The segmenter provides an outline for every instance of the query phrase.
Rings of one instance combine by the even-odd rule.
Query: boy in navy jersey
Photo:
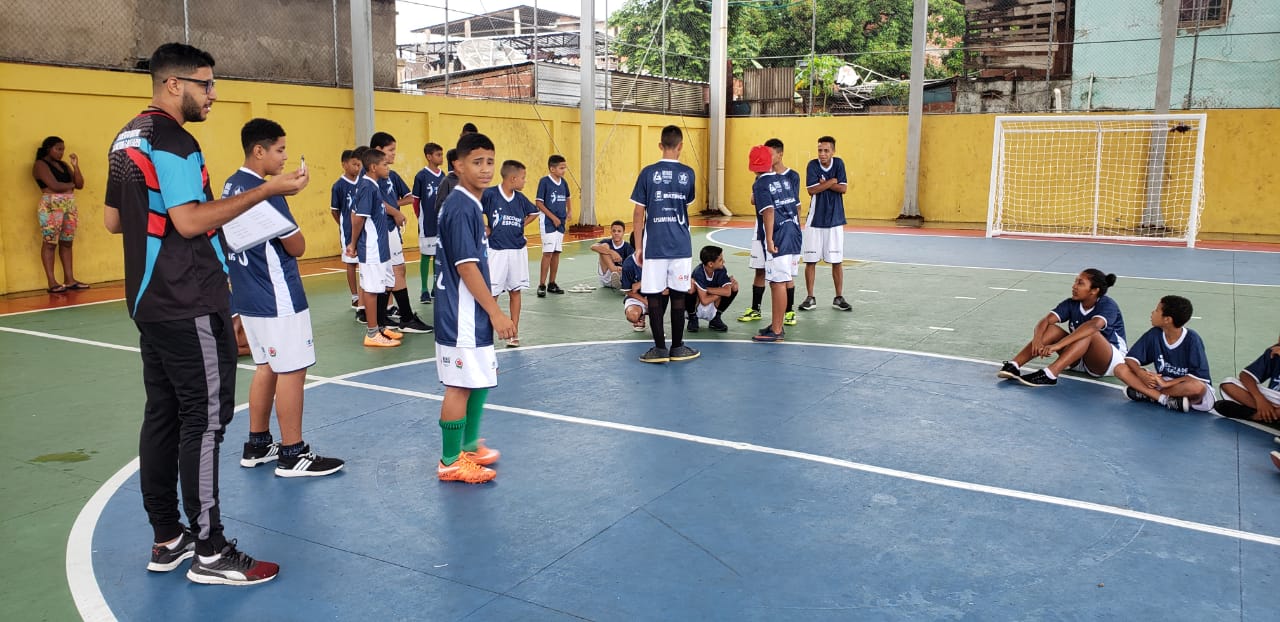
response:
[[[621,266],[623,261],[634,252],[633,245],[624,239],[625,231],[625,223],[620,220],[614,220],[610,227],[610,237],[602,240],[591,246],[590,250],[598,254],[598,264],[597,268],[600,285],[607,288],[621,289]]]
[[[791,310],[794,294],[794,277],[797,272],[802,236],[799,226],[798,175],[785,167],[782,161],[782,147],[779,139],[770,139],[764,146],[754,147],[749,155],[749,169],[758,174],[753,186],[753,202],[759,215],[761,229],[758,233],[763,245],[765,278],[772,292],[772,310],[771,325],[761,330],[752,340],[760,342],[775,342],[784,339],[783,325],[795,325],[794,314]]]
[[[437,372],[445,391],[439,422],[442,432],[442,453],[437,470],[439,480],[482,483],[492,480],[497,472],[487,467],[499,459],[500,453],[484,444],[479,432],[487,391],[497,383],[497,363],[493,345],[494,335],[507,340],[516,336],[514,323],[501,310],[489,286],[490,277],[481,195],[492,179],[494,170],[494,144],[486,136],[477,133],[462,136],[457,144],[455,168],[460,182],[441,207],[438,232],[440,237],[437,259],[440,268],[436,301],[434,306]]]
[[[405,260],[403,253],[403,236],[402,232],[406,219],[399,207],[412,204],[413,198],[411,190],[394,170],[388,169],[388,176],[378,182],[386,200],[385,212],[391,220],[389,242],[391,253],[391,262],[395,279],[391,294],[394,302],[388,312],[389,316],[398,316],[398,332],[429,333],[433,328],[421,320],[412,309],[407,288]],[[384,132],[376,132],[371,138],[370,147],[381,151],[385,154],[388,167],[396,161],[397,144],[393,136]]]
[[[526,167],[518,161],[509,160],[502,163],[501,172],[502,180],[501,185],[485,189],[481,201],[487,223],[489,252],[488,257],[491,291],[495,299],[503,292],[508,292],[510,303],[510,317],[515,328],[516,335],[507,340],[507,347],[519,347],[518,329],[521,304],[521,291],[528,288],[530,284],[527,242],[524,231],[526,225],[536,219],[539,210],[522,194],[526,179]]]
[[[700,250],[700,265],[694,268],[691,277],[694,287],[687,297],[686,308],[689,314],[688,332],[699,332],[699,319],[707,321],[710,329],[717,332],[725,332],[728,328],[721,316],[737,296],[739,289],[736,279],[727,273],[722,248],[714,245],[707,245]]]
[[[308,368],[316,363],[309,312],[296,260],[305,251],[305,241],[282,195],[268,198],[265,202],[296,226],[292,232],[235,253],[228,249],[227,262],[232,289],[231,307],[240,317],[256,368],[249,392],[249,438],[244,447],[240,466],[249,467],[276,461],[275,475],[285,477],[324,476],[341,470],[344,461],[316,455],[302,439],[303,389]],[[240,132],[245,155],[244,165],[224,183],[223,199],[262,185],[265,177],[282,174],[287,160],[285,132],[276,122],[260,118],[249,121]],[[269,426],[273,403],[281,434],[280,443],[274,443]]]
[[[537,297],[545,297],[546,293],[563,294],[564,290],[556,283],[560,255],[562,250],[567,221],[571,216],[570,193],[568,185],[564,179],[567,169],[565,158],[560,155],[551,155],[548,160],[549,174],[540,180],[536,196],[536,205],[541,214],[542,228],[541,226],[542,259]]]
[[[352,228],[351,240],[344,252],[348,257],[357,257],[359,262],[359,281],[364,307],[374,310],[366,316],[367,333],[362,343],[369,347],[395,347],[400,345],[401,333],[391,329],[386,309],[389,292],[395,281],[391,262],[389,220],[386,216],[384,196],[378,180],[385,178],[389,171],[383,152],[375,149],[368,149],[361,153],[365,174],[359,181],[353,201]]]
[[[835,292],[832,307],[844,311],[852,311],[852,307],[843,297],[843,272],[842,268],[845,215],[843,198],[847,190],[847,177],[843,160],[834,156],[835,140],[831,135],[818,138],[818,158],[809,162],[806,174],[806,189],[812,200],[803,232],[802,255],[805,266],[805,276],[807,296],[798,308],[806,311],[815,308],[817,304],[814,294],[814,283],[817,263],[822,260],[831,265]]]
[[[1280,341],[1275,345],[1271,346],[1256,359],[1241,371],[1237,378],[1226,379],[1220,384],[1221,400],[1216,403],[1215,411],[1229,418],[1249,419],[1267,424],[1275,428],[1280,420]]]
[[[648,312],[647,297],[640,293],[642,278],[642,268],[635,263],[635,255],[631,254],[623,261],[620,274],[621,281],[620,288],[625,293],[624,302],[624,315],[635,332],[643,332],[645,328],[645,319]]]
[[[694,170],[678,161],[683,145],[683,134],[679,127],[669,124],[662,131],[659,147],[663,158],[641,170],[630,198],[635,206],[633,212],[633,234],[640,243],[634,254],[636,264],[643,268],[641,291],[647,298],[651,329],[655,345],[640,358],[641,362],[654,363],[689,360],[699,356],[700,352],[682,343],[685,324],[685,295],[690,289],[691,260],[692,254],[687,210],[695,196]],[[671,309],[670,323],[672,334],[671,349],[667,350],[663,320],[669,302]]]
[[[424,144],[424,154],[428,164],[416,174],[412,188],[412,197],[414,209],[419,225],[420,271],[420,281],[421,289],[420,302],[431,304],[432,276],[434,270],[434,258],[438,241],[437,233],[438,215],[438,207],[435,200],[437,192],[446,175],[441,166],[444,160],[443,147],[433,142]]]
[[[344,150],[341,155],[343,174],[331,187],[331,216],[339,226],[341,245],[344,249],[349,244],[351,232],[350,219],[353,198],[362,165],[354,150]],[[343,254],[342,259],[345,266],[348,285],[351,297],[351,308],[361,309],[357,288],[356,275],[357,260]]]
[[[1211,384],[1207,356],[1203,342],[1195,331],[1184,327],[1193,314],[1192,303],[1185,297],[1171,295],[1162,297],[1151,315],[1152,328],[1142,335],[1128,350],[1124,364],[1115,369],[1115,376],[1127,385],[1126,396],[1133,401],[1155,402],[1177,411],[1188,412],[1193,409],[1206,413],[1214,407],[1215,399]],[[1154,373],[1142,368],[1149,364],[1154,365]]]

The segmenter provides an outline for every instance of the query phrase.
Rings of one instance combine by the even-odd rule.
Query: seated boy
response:
[[[1264,423],[1274,427],[1280,427],[1280,362],[1280,341],[1270,347],[1254,361],[1242,370],[1237,378],[1226,379],[1220,385],[1221,400],[1216,403],[1215,411],[1226,417],[1252,420]]]
[[[736,279],[727,273],[722,248],[714,245],[703,246],[700,252],[700,265],[694,268],[691,275],[693,289],[686,297],[686,307],[688,315],[688,332],[699,332],[699,319],[706,320],[710,329],[717,332],[726,332],[728,327],[722,320],[721,315],[735,299],[739,289]]]
[[[623,261],[620,274],[620,290],[625,292],[624,305],[624,315],[631,324],[635,332],[643,332],[645,328],[645,322],[648,311],[648,301],[646,296],[640,292],[642,273],[641,267],[635,263],[634,254],[629,256]]]
[[[1210,375],[1204,343],[1196,332],[1184,326],[1193,314],[1192,303],[1185,297],[1170,295],[1162,298],[1150,315],[1152,328],[1145,333],[1129,348],[1123,365],[1116,366],[1115,375],[1127,385],[1126,396],[1133,401],[1158,403],[1176,411],[1188,412],[1192,409],[1205,412],[1214,408],[1215,396],[1209,381]],[[1150,373],[1141,366],[1153,363],[1155,371]]]
[[[634,252],[633,244],[624,240],[625,230],[625,223],[620,220],[614,220],[610,227],[610,238],[606,238],[591,246],[590,250],[598,254],[598,265],[597,269],[600,285],[603,287],[621,290],[621,273],[623,261]]]

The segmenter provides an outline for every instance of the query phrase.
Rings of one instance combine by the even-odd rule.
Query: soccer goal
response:
[[[1120,115],[996,116],[986,236],[1006,235],[1176,242],[1194,246],[1203,201],[1203,151],[1206,116],[1202,114]]]

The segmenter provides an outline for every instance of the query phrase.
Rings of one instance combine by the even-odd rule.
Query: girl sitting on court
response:
[[[1057,384],[1057,377],[1065,370],[1085,371],[1095,377],[1111,375],[1117,366],[1123,363],[1127,350],[1123,318],[1118,304],[1105,294],[1116,281],[1115,274],[1105,274],[1097,269],[1089,268],[1080,273],[1072,284],[1071,297],[1061,302],[1036,325],[1030,342],[1023,347],[1011,361],[1005,361],[997,375],[1001,378],[1014,379],[1027,386],[1051,386]],[[1059,355],[1048,367],[1025,375],[1021,374],[1021,367],[1034,358],[1050,356],[1055,353]],[[1066,321],[1066,330],[1058,325]]]

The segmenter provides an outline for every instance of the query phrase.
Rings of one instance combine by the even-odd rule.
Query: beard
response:
[[[186,93],[183,93],[183,97],[181,105],[181,111],[184,122],[201,122],[205,120],[206,115],[201,104],[197,103],[193,97]]]

